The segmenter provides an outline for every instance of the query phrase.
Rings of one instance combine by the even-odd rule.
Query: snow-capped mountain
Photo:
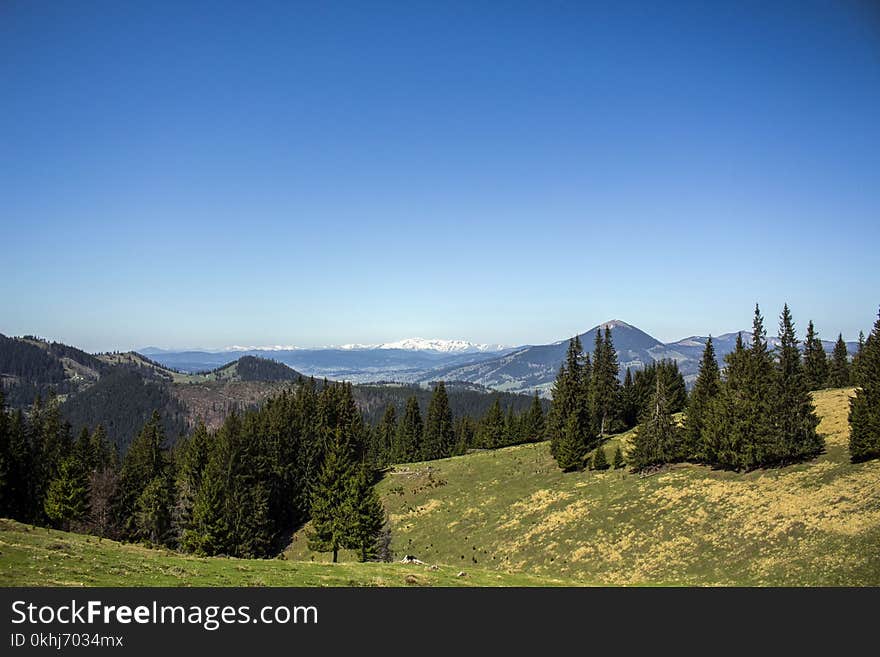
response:
[[[373,344],[345,344],[338,348],[345,350],[361,350],[380,349],[384,350],[395,349],[415,351],[431,351],[450,354],[455,353],[474,353],[497,352],[507,349],[506,345],[496,344],[478,344],[463,340],[433,339],[426,339],[418,337],[413,337],[387,343]]]

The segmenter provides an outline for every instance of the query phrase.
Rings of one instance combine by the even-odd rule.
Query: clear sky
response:
[[[0,13],[0,333],[41,335],[92,350],[256,344],[314,345],[387,341],[415,335],[517,344],[557,341],[609,318],[621,318],[664,340],[747,328],[755,301],[761,302],[772,330],[783,301],[789,301],[801,331],[811,317],[825,339],[870,329],[880,301],[880,11],[871,0],[772,2],[181,2],[38,2],[7,0]]]

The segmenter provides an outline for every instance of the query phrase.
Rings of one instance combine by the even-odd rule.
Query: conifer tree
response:
[[[685,460],[700,461],[706,459],[702,434],[706,411],[711,401],[719,394],[721,386],[721,376],[711,335],[705,345],[698,371],[698,375],[689,399],[683,430],[683,437],[682,456]]]
[[[192,528],[192,515],[196,497],[201,486],[203,475],[209,459],[209,438],[206,426],[203,421],[199,421],[192,435],[178,444],[175,455],[177,461],[175,490],[177,499],[173,514],[173,522],[175,534],[178,539],[182,539],[183,535]]]
[[[588,448],[585,440],[590,431],[583,413],[575,411],[569,415],[564,429],[558,440],[555,459],[560,468],[565,472],[583,469]]]
[[[776,408],[773,402],[776,374],[772,355],[769,350],[762,315],[756,303],[751,344],[747,352],[747,381],[745,389],[746,395],[747,426],[742,429],[746,439],[738,457],[740,468],[751,469],[773,460],[776,452],[779,438],[776,427]]]
[[[828,379],[828,368],[827,357],[823,346],[816,332],[812,321],[809,321],[804,343],[804,372],[806,383],[809,390],[817,390],[825,387]]]
[[[593,470],[601,471],[609,468],[609,464],[607,458],[604,447],[601,445],[597,447],[593,456],[592,465]]]
[[[308,535],[308,545],[310,550],[321,552],[332,552],[332,561],[337,563],[339,550],[350,544],[353,527],[353,477],[355,467],[344,444],[344,438],[340,429],[336,440],[332,441],[325,456],[322,470],[311,495],[311,529]]]
[[[18,409],[10,415],[5,416],[7,420],[6,426],[8,458],[5,476],[5,487],[3,499],[4,509],[2,515],[23,521],[32,521],[35,517],[32,508],[33,500],[30,493],[34,490],[34,468],[33,461],[34,457],[28,437],[28,427],[22,410]]]
[[[469,416],[462,416],[457,418],[455,423],[456,443],[454,450],[454,455],[462,455],[466,453],[469,448],[476,445],[477,428],[473,419]]]
[[[185,550],[205,555],[230,554],[233,542],[234,527],[232,519],[227,507],[232,465],[235,459],[237,436],[240,430],[238,413],[232,412],[226,419],[213,440],[194,501],[189,527],[183,529],[180,541],[181,545]]]
[[[866,345],[865,335],[863,331],[860,331],[858,341],[857,351],[853,358],[851,366],[851,372],[852,384],[856,386],[860,386],[860,363],[862,354]]]
[[[702,453],[707,463],[729,468],[738,468],[741,452],[746,442],[746,438],[742,433],[747,429],[748,403],[746,392],[748,380],[748,355],[740,332],[737,336],[734,350],[725,356],[724,380],[718,395],[711,399],[704,411],[702,432]]]
[[[348,548],[357,551],[359,560],[363,562],[376,559],[379,546],[379,539],[386,522],[384,509],[375,491],[370,471],[364,464],[357,468],[351,484],[352,489],[349,501],[351,518],[351,528],[344,545]]]
[[[679,432],[670,413],[666,399],[664,387],[658,376],[655,385],[655,390],[649,410],[636,432],[633,442],[633,448],[629,456],[629,460],[635,471],[641,471],[651,467],[674,461],[679,451]]]
[[[612,467],[615,469],[619,469],[625,467],[625,460],[620,445],[618,445],[615,451],[613,458]]]
[[[69,456],[62,461],[59,467],[58,472],[49,485],[44,505],[46,516],[57,526],[66,531],[70,530],[71,524],[81,520],[85,517],[87,510],[88,483],[80,464],[74,456]]]
[[[122,464],[119,480],[118,514],[122,531],[127,537],[134,537],[137,533],[135,513],[138,499],[150,483],[157,477],[164,475],[167,464],[163,449],[165,438],[160,416],[158,412],[154,411],[151,418],[131,444]]]
[[[619,368],[616,353],[613,344],[610,327],[606,326],[603,337],[601,329],[597,329],[595,343],[590,393],[591,415],[593,426],[593,433],[602,438],[617,428],[619,412]]]
[[[157,476],[149,482],[137,499],[135,506],[134,522],[136,529],[136,537],[154,544],[163,544],[168,540],[171,529],[173,498],[173,489],[169,477],[164,473]]]
[[[548,425],[551,441],[551,452],[563,472],[583,468],[589,450],[596,442],[590,422],[590,382],[592,378],[592,367],[589,357],[583,354],[579,336],[576,336],[570,340],[565,363],[561,368],[553,389],[553,399]]]
[[[454,445],[454,429],[452,415],[444,382],[440,381],[436,384],[428,410],[424,430],[424,438],[421,457],[425,460],[444,458],[451,455]]]
[[[520,429],[519,420],[514,411],[512,406],[508,406],[505,416],[504,427],[504,436],[502,446],[512,445],[520,442]]]
[[[373,462],[379,467],[383,467],[391,461],[397,432],[397,414],[395,404],[388,404],[381,420],[375,431],[374,436]]]
[[[496,395],[493,403],[485,415],[480,422],[477,432],[477,440],[480,446],[487,449],[495,449],[504,445],[505,437],[505,419],[501,409],[500,398]]]
[[[401,463],[419,460],[422,448],[423,423],[417,397],[413,395],[407,400],[402,420],[398,426],[394,455],[394,462]]]
[[[762,465],[793,462],[820,453],[825,444],[816,431],[819,420],[815,414],[802,366],[794,325],[788,305],[785,304],[780,319],[779,336],[779,349],[777,365],[776,390],[773,399],[774,422],[777,439],[770,445],[769,450],[757,464]]]
[[[523,438],[527,441],[532,442],[543,440],[545,432],[545,418],[542,404],[537,392],[535,392],[532,403],[524,418]]]
[[[849,422],[851,431],[849,445],[851,460],[856,463],[880,457],[880,312],[878,318],[864,346],[859,360],[858,387],[854,396],[850,401]]]
[[[588,419],[589,407],[589,389],[592,369],[589,357],[583,353],[579,336],[574,336],[569,342],[565,361],[561,366],[552,390],[552,403],[546,426],[550,437],[550,452],[556,459],[556,450],[566,430],[570,416],[574,413],[580,414],[576,424],[581,424]]]
[[[841,388],[851,385],[851,373],[847,347],[840,333],[835,345],[829,370],[829,377],[828,382],[830,387],[835,388]]]
[[[638,398],[636,394],[633,376],[629,366],[626,370],[623,385],[621,389],[621,419],[625,429],[634,427],[638,423],[639,409]]]

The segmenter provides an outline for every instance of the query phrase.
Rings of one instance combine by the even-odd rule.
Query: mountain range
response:
[[[424,384],[439,380],[471,383],[495,390],[520,393],[537,391],[547,397],[565,355],[568,338],[546,345],[531,345],[513,348],[500,345],[480,345],[458,340],[428,340],[415,338],[376,345],[348,345],[316,349],[290,348],[242,348],[233,354],[273,359],[307,375],[362,383],[385,381]],[[621,370],[621,378],[627,368],[637,370],[654,361],[668,359],[676,360],[689,386],[697,376],[699,362],[707,337],[694,335],[672,343],[664,343],[638,328],[621,320],[609,320],[579,335],[584,349],[592,352],[596,330],[610,326]],[[152,358],[164,365],[185,372],[210,371],[229,362],[231,351],[175,351],[146,350]],[[737,333],[731,332],[713,338],[719,363],[722,367],[724,356],[734,349]],[[822,341],[827,352],[832,352],[834,342]],[[846,343],[851,354],[856,352],[857,343]],[[743,340],[751,340],[751,333],[743,330]],[[771,347],[776,346],[777,339],[771,336],[768,340]]]

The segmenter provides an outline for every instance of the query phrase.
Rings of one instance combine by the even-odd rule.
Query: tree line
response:
[[[676,362],[672,360],[662,360],[652,363],[633,374],[628,367],[622,385],[619,378],[619,365],[614,347],[611,327],[597,329],[592,355],[584,352],[579,336],[573,337],[569,342],[565,360],[562,364],[553,387],[553,400],[547,421],[551,453],[563,471],[577,470],[589,465],[597,469],[608,468],[608,458],[601,446],[611,434],[619,433],[635,426],[648,408],[654,388],[659,385],[668,395],[671,412],[683,411],[687,398],[685,382]],[[617,450],[611,463],[616,467],[622,467],[623,455]]]
[[[719,369],[711,337],[706,343],[695,384],[688,399],[683,423],[675,422],[673,399],[678,400],[677,394],[657,380],[647,410],[643,415],[627,458],[634,470],[642,471],[668,463],[687,461],[726,469],[741,470],[780,466],[812,458],[824,450],[824,439],[816,431],[819,421],[814,411],[810,391],[829,386],[842,387],[853,385],[857,387],[848,416],[851,428],[850,453],[853,462],[880,457],[880,329],[880,318],[867,341],[860,335],[859,351],[850,363],[843,340],[839,336],[830,365],[826,366],[822,346],[810,321],[802,353],[790,309],[786,303],[779,318],[778,345],[774,351],[769,348],[760,308],[756,305],[751,339],[748,345],[738,336],[735,349],[725,357],[724,372]]]
[[[340,549],[356,550],[362,560],[389,555],[389,534],[383,509],[373,488],[382,468],[393,462],[443,458],[475,447],[496,448],[519,441],[543,439],[544,417],[542,401],[535,395],[527,411],[504,413],[497,397],[483,418],[453,417],[444,383],[436,383],[424,421],[415,395],[409,398],[400,421],[390,403],[379,426],[369,427],[356,403],[351,385],[303,379],[257,408],[231,412],[217,431],[210,431],[200,422],[190,434],[170,441],[162,414],[155,410],[122,454],[99,423],[93,432],[84,428],[75,439],[57,398],[45,404],[39,400],[28,410],[6,411],[0,390],[0,516],[127,541],[140,541],[209,556],[267,557],[277,553],[290,533],[310,520],[309,548],[332,553],[335,561]]]

